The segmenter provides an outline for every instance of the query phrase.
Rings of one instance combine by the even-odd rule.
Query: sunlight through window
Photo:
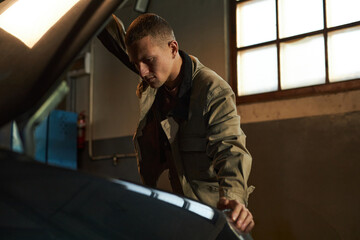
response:
[[[329,57],[329,78],[330,82],[334,82],[353,79],[360,78],[360,69],[359,65],[360,61],[360,27],[354,27],[349,29],[337,31],[329,33],[328,43]]]
[[[332,27],[357,21],[360,21],[360,13],[359,15],[360,7],[360,1],[358,0],[328,0],[326,1],[327,13],[327,23],[328,27]]]
[[[264,92],[276,91],[278,87],[277,72],[277,56],[276,47],[274,44],[273,46],[258,48],[239,52],[237,64],[238,68],[238,94],[239,96],[259,93]]]
[[[255,1],[250,1],[239,4],[237,8],[237,46],[239,47],[256,44],[264,41],[275,40],[276,38],[276,18],[275,1],[271,0],[257,0]]]
[[[236,50],[236,54],[232,54],[232,61],[236,62],[233,78],[237,80],[237,85],[232,87],[237,93],[238,100],[243,103],[302,96],[313,94],[338,92],[357,88],[360,81],[360,69],[359,65],[360,59],[360,0],[237,0],[232,12],[237,15],[235,19],[231,17],[236,24],[236,35],[230,31],[234,46],[230,46]],[[331,84],[335,82],[342,82],[344,83]],[[352,79],[352,82],[344,82]]]
[[[313,37],[308,37],[304,39],[292,41],[287,43],[282,43],[280,46],[281,84],[281,89],[287,89],[307,86],[325,83],[325,62],[324,41],[322,35]]]
[[[30,48],[32,48],[51,27],[80,0],[35,0],[31,1],[27,0],[18,0],[0,15],[0,28],[11,34],[20,40]]]
[[[322,0],[291,0],[293,1],[285,0],[279,0],[279,32],[281,38],[292,36],[304,33],[322,29],[323,27],[323,7]]]

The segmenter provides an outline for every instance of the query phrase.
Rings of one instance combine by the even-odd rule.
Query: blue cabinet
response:
[[[63,167],[71,169],[77,169],[77,113],[58,110],[53,110],[49,115],[42,123],[38,125],[35,131],[35,145],[36,143],[35,159],[42,162],[55,166]]]

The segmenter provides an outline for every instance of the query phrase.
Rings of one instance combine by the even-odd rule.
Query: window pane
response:
[[[237,61],[238,81],[238,95],[240,96],[259,93],[274,91],[278,90],[277,56],[276,45],[271,46],[263,47],[239,52]]]
[[[251,45],[276,39],[276,19],[275,0],[258,0],[254,1],[248,1],[241,3],[237,5],[236,15],[237,19],[237,47],[241,47]]]
[[[288,43],[283,43],[280,45],[281,89],[287,89],[301,87],[325,83],[325,73],[324,40],[322,35],[316,35],[316,36],[304,38],[304,39],[292,41]]]
[[[360,78],[360,38],[360,27],[355,27],[348,29],[329,33],[328,38],[328,45],[329,67],[329,78],[330,82],[334,82],[353,79]]]
[[[323,29],[323,0],[291,0],[293,1],[285,0],[278,0],[279,8],[279,34],[281,38],[292,36],[300,34],[317,30]]]
[[[326,2],[327,14],[327,26],[330,27],[336,26],[356,21],[360,21],[360,16],[359,12],[360,8],[360,1],[358,0],[327,0]]]

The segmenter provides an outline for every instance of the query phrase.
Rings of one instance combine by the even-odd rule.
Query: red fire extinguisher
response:
[[[79,149],[83,149],[85,146],[85,139],[86,127],[85,114],[86,113],[82,112],[78,115],[77,126],[78,130],[77,143],[77,148]]]

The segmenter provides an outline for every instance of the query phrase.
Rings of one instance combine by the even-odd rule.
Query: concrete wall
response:
[[[250,198],[249,208],[253,211],[257,224],[253,233],[254,239],[359,239],[360,233],[358,226],[360,209],[358,202],[360,202],[360,193],[356,187],[360,181],[360,153],[359,149],[360,139],[360,111],[347,113],[259,122],[243,124],[243,129],[247,135],[247,146],[254,159],[251,175],[249,182],[257,187]]]
[[[304,117],[318,116],[336,114],[360,111],[360,90],[352,90],[354,91],[341,92],[333,94],[318,95],[316,96],[291,99],[287,100],[272,101],[260,103],[244,104],[238,106],[238,111],[242,118],[242,123],[263,122],[268,121],[288,119]]]

